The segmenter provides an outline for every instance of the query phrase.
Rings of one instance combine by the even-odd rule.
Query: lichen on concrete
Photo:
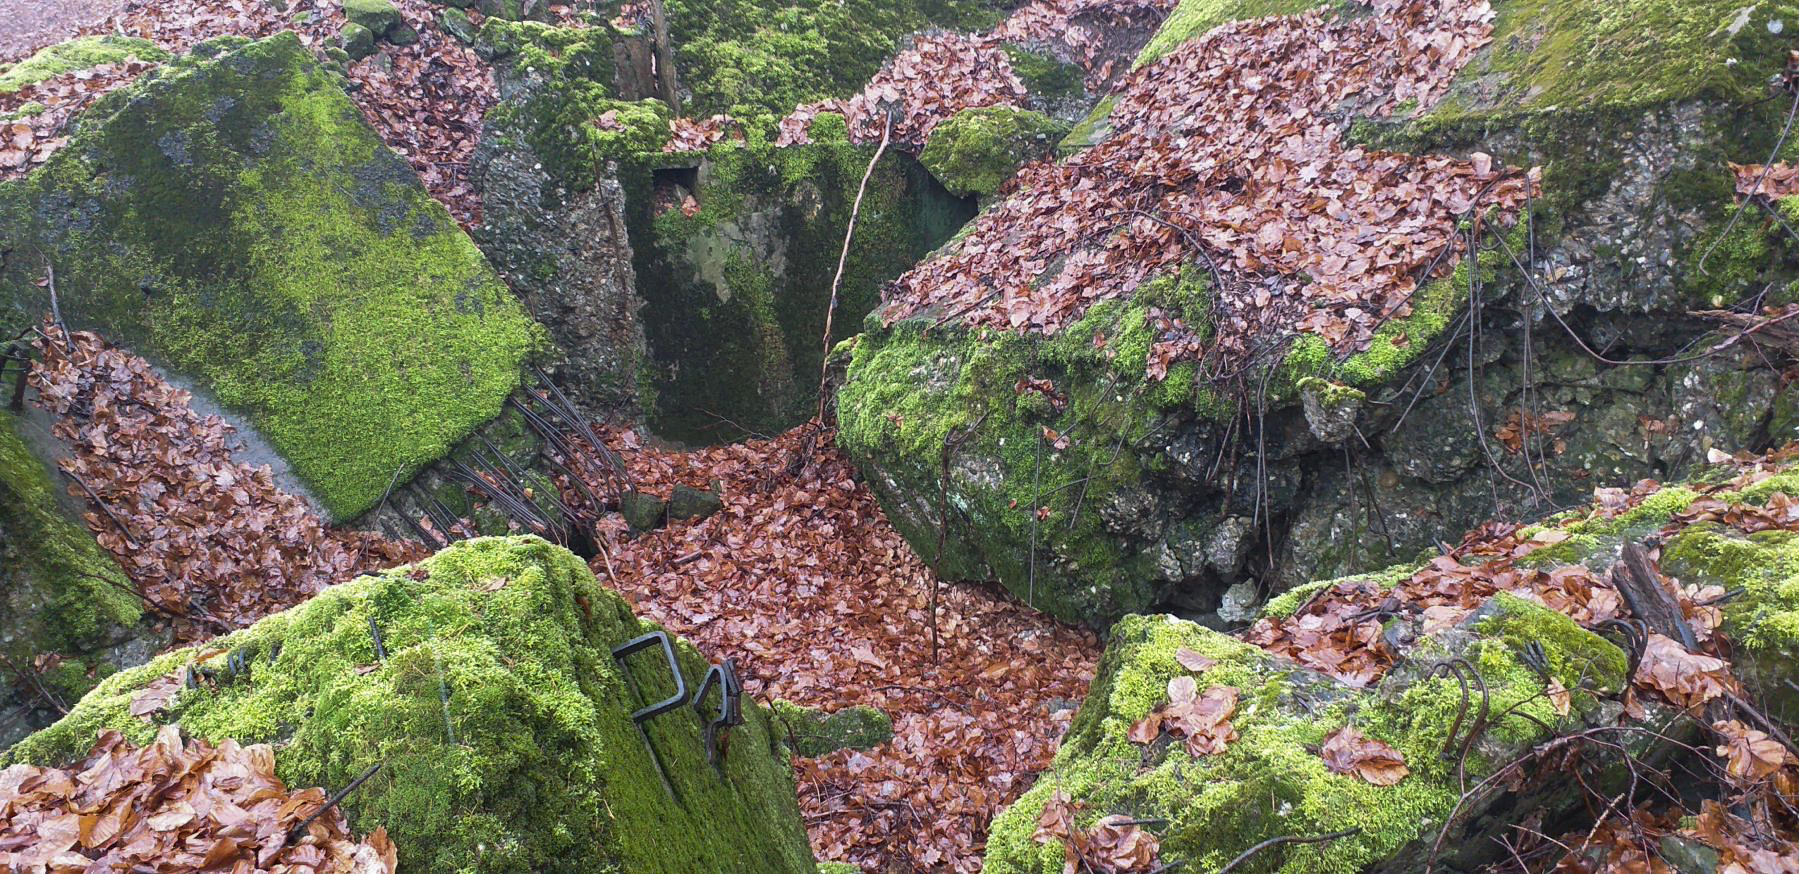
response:
[[[16,253],[0,264],[0,284],[17,291],[6,302],[5,319],[17,329],[48,311],[44,258],[54,267],[62,312],[72,327],[93,330],[198,383],[259,429],[337,517],[348,518],[375,504],[394,477],[418,469],[497,412],[518,379],[518,364],[540,343],[540,331],[403,159],[387,149],[344,94],[342,80],[318,64],[292,33],[261,40],[216,39],[105,98],[85,114],[68,144],[25,180],[0,185],[0,247]]]
[[[102,728],[113,728],[142,743],[164,722],[209,741],[276,742],[276,772],[288,785],[342,787],[377,763],[381,771],[343,802],[350,819],[361,828],[386,827],[407,870],[439,872],[812,872],[815,866],[797,810],[793,779],[767,715],[746,700],[744,725],[732,729],[722,768],[708,764],[696,710],[686,706],[645,725],[669,780],[666,790],[629,714],[674,688],[656,653],[632,659],[628,681],[609,649],[655,627],[634,618],[624,601],[601,587],[578,557],[530,537],[466,540],[421,563],[347,583],[225,638],[172,653],[107,679],[60,722],[0,755],[0,762],[62,763],[79,756]],[[183,668],[200,677],[152,721],[129,714],[136,691]],[[708,666],[684,641],[676,647],[689,690],[696,689]]]

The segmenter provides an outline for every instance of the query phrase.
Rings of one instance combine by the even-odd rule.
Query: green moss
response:
[[[1014,71],[1032,95],[1047,100],[1069,99],[1082,96],[1085,92],[1084,73],[1078,65],[1061,61],[1047,53],[1030,51],[1017,46],[1007,45],[1001,47],[1006,54]]]
[[[526,144],[554,185],[573,191],[584,191],[595,185],[605,163],[634,153],[659,151],[670,135],[669,108],[659,100],[624,101],[615,97],[613,45],[620,36],[608,26],[564,27],[489,17],[477,37],[476,51],[494,60],[502,79],[529,85],[507,88],[508,98],[492,108],[484,120],[484,135],[502,145]]]
[[[1056,143],[1068,132],[1067,126],[1041,113],[1004,107],[988,107],[962,111],[933,130],[930,140],[920,157],[921,163],[953,193],[964,196],[993,194],[1025,164],[1053,151]]]
[[[1338,0],[1182,0],[1137,57],[1135,67],[1140,68],[1155,62],[1189,41],[1203,36],[1218,26],[1233,21],[1301,13],[1318,7],[1337,4]]]
[[[1352,582],[1369,582],[1383,590],[1389,589],[1412,576],[1416,569],[1414,565],[1396,565],[1380,571],[1334,579],[1317,580],[1302,584],[1267,601],[1261,609],[1260,616],[1278,619],[1289,617],[1295,613],[1321,591]]]
[[[1110,131],[1107,121],[1117,102],[1117,95],[1108,95],[1100,100],[1083,120],[1077,123],[1058,146],[1059,154],[1068,155],[1094,145],[1103,140]]]
[[[402,22],[400,12],[391,0],[343,0],[343,10],[348,21],[366,28],[378,37]]]
[[[1350,387],[1375,388],[1420,358],[1463,314],[1471,297],[1476,277],[1485,286],[1496,282],[1509,259],[1502,251],[1491,248],[1483,250],[1476,263],[1459,262],[1450,276],[1427,283],[1413,294],[1410,313],[1402,318],[1387,320],[1377,328],[1367,349],[1339,361],[1321,337],[1307,334],[1296,339],[1267,387],[1272,400],[1288,400],[1297,396],[1298,387],[1308,379],[1320,378]],[[1507,245],[1520,252],[1527,242],[1528,226],[1520,221],[1507,232]]]
[[[1603,106],[1643,107],[1702,96],[1747,103],[1763,97],[1769,77],[1784,67],[1789,40],[1768,30],[1770,20],[1792,21],[1799,7],[1785,1],[1754,5],[1725,0],[1506,0],[1494,4],[1498,14],[1491,48],[1462,74],[1457,86],[1432,114],[1441,117],[1467,112],[1490,114],[1498,109],[1540,109]]]
[[[859,874],[861,867],[852,864],[836,862],[820,862],[817,869],[817,874]]]
[[[773,130],[774,122],[798,105],[828,97],[847,97],[861,88],[894,52],[903,36],[933,26],[962,31],[982,30],[999,19],[990,5],[972,0],[668,0],[669,19],[681,83],[692,91],[692,106],[683,110],[696,117],[725,112],[757,129]]]
[[[690,442],[711,442],[783,430],[815,414],[826,315],[848,220],[873,149],[837,141],[780,149],[762,142],[714,148],[697,167],[668,170],[669,156],[643,155],[625,165],[624,178],[638,292],[645,300],[644,327],[655,368],[655,402],[649,421],[658,434]],[[837,299],[834,334],[845,337],[879,301],[880,289],[945,239],[971,214],[968,205],[944,192],[914,161],[889,151],[869,181]],[[692,215],[664,204],[690,193],[700,208]]]
[[[1092,687],[1052,766],[1026,795],[994,820],[984,869],[995,874],[1055,874],[1063,864],[1061,848],[1032,841],[1038,815],[1054,791],[1066,792],[1083,806],[1080,826],[1112,813],[1168,820],[1160,829],[1162,863],[1183,862],[1192,870],[1215,870],[1260,841],[1280,835],[1325,833],[1355,827],[1361,833],[1324,845],[1267,856],[1257,870],[1292,872],[1356,872],[1390,859],[1430,837],[1461,795],[1454,764],[1438,757],[1461,702],[1454,680],[1399,676],[1376,692],[1360,692],[1287,668],[1253,646],[1169,617],[1128,616],[1116,626]],[[1512,636],[1543,631],[1553,675],[1574,687],[1585,678],[1587,689],[1617,689],[1623,683],[1624,657],[1617,648],[1541,607],[1513,599],[1484,610],[1486,624],[1464,651],[1481,666],[1500,717],[1493,727],[1490,751],[1515,750],[1548,734],[1520,712],[1557,726],[1579,718],[1579,711],[1564,720],[1544,701],[1543,681],[1513,655]],[[1130,726],[1166,700],[1168,680],[1186,672],[1175,659],[1180,648],[1191,648],[1217,663],[1195,677],[1200,688],[1231,686],[1241,695],[1231,722],[1240,736],[1220,754],[1193,759],[1179,744],[1136,745],[1127,740]],[[1412,774],[1393,787],[1379,787],[1328,771],[1316,750],[1325,738],[1348,723],[1402,752]],[[1467,773],[1474,780],[1493,767],[1487,755],[1474,755]],[[1577,707],[1592,704],[1591,694],[1576,699]]]
[[[128,579],[77,518],[67,512],[57,498],[63,487],[30,451],[18,434],[19,421],[9,412],[0,412],[0,606],[7,607],[6,639],[0,641],[0,651],[19,664],[30,664],[38,653],[84,651],[138,623],[142,608]]]
[[[860,706],[844,708],[827,714],[817,709],[803,707],[778,698],[772,708],[777,727],[791,743],[795,754],[804,757],[817,757],[842,749],[868,750],[890,741],[893,734],[891,718],[885,713],[872,707]]]
[[[839,443],[859,462],[884,474],[870,480],[901,533],[927,561],[935,556],[940,508],[936,507],[944,443],[957,434],[949,523],[961,534],[947,541],[941,571],[952,578],[994,578],[1038,609],[1072,620],[1100,622],[1149,606],[1155,569],[1148,550],[1131,548],[1108,530],[1097,508],[1142,499],[1142,481],[1151,474],[1129,447],[1150,438],[1164,414],[1207,407],[1210,395],[1197,385],[1193,368],[1175,368],[1160,382],[1148,376],[1147,361],[1155,336],[1148,317],[1151,309],[1178,316],[1203,335],[1210,327],[1210,299],[1203,272],[1191,269],[1144,284],[1129,301],[1110,301],[1094,306],[1084,317],[1049,339],[996,331],[930,327],[923,319],[869,332],[858,342],[838,398]],[[1017,388],[1023,379],[1051,381],[1058,397]],[[908,496],[932,496],[928,504]],[[1043,440],[1045,427],[1058,436]]]
[[[80,37],[43,49],[30,57],[10,65],[0,66],[0,95],[8,94],[65,73],[91,69],[101,65],[121,63],[133,59],[148,62],[161,62],[171,55],[148,40],[114,35]]]
[[[182,691],[164,716],[190,734],[213,741],[278,742],[276,773],[291,786],[341,787],[378,762],[382,771],[343,803],[353,823],[386,827],[410,871],[812,872],[814,864],[798,814],[791,774],[760,708],[745,707],[746,724],[733,729],[722,770],[708,764],[701,740],[702,721],[693,708],[681,708],[644,726],[676,796],[667,793],[629,714],[674,687],[654,653],[632,658],[628,683],[609,649],[653,627],[634,619],[623,600],[601,588],[578,558],[535,537],[461,542],[419,565],[333,587],[305,604],[210,644],[179,650],[105,680],[61,721],[0,755],[0,762],[59,763],[79,755],[102,728],[117,728],[141,744],[157,727],[128,713],[133,692],[183,666],[204,671],[200,687]],[[682,642],[678,658],[691,691],[707,670],[702,656]],[[379,627],[386,658],[377,657],[370,624]],[[229,666],[234,652],[245,662],[234,674]]]
[[[26,119],[40,115],[49,108],[44,104],[36,101],[28,101],[9,113],[0,113],[0,121],[10,121]]]
[[[437,458],[472,428],[495,415],[518,380],[518,363],[541,342],[538,328],[404,161],[385,147],[341,90],[342,81],[319,66],[293,35],[203,44],[192,57],[167,65],[91,108],[70,144],[26,180],[0,187],[0,244],[17,251],[41,251],[54,262],[63,312],[74,327],[91,329],[197,381],[262,431],[337,518],[351,517],[374,504],[392,480]],[[43,262],[19,257],[0,265],[0,279],[20,293],[9,301],[14,326],[34,321],[49,303],[34,281]]]
[[[1566,539],[1545,548],[1538,549],[1521,558],[1520,564],[1545,567],[1559,564],[1573,564],[1595,559],[1608,562],[1613,552],[1623,540],[1642,538],[1665,526],[1673,514],[1683,510],[1699,497],[1698,493],[1684,486],[1667,486],[1646,497],[1640,504],[1612,518],[1596,514],[1561,519],[1551,525],[1566,535]],[[1538,529],[1525,528],[1525,536],[1534,536]]]
[[[1782,531],[1771,531],[1745,536],[1712,523],[1687,528],[1662,545],[1661,566],[1687,585],[1716,586],[1739,592],[1739,596],[1725,603],[1723,630],[1732,638],[1733,670],[1776,719],[1790,721],[1799,717],[1799,694],[1786,681],[1799,672],[1799,535]]]

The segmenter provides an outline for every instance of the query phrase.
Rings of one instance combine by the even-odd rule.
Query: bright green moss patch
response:
[[[871,330],[858,341],[838,398],[839,444],[868,469],[882,472],[870,481],[899,530],[927,561],[935,557],[940,508],[937,503],[945,444],[953,441],[950,526],[940,571],[951,578],[998,580],[1037,609],[1071,620],[1100,622],[1150,606],[1154,565],[1148,550],[1129,547],[1111,533],[1097,509],[1145,500],[1142,482],[1149,475],[1139,455],[1119,448],[1149,439],[1162,417],[1216,402],[1196,381],[1194,369],[1177,367],[1161,382],[1147,376],[1147,359],[1155,337],[1147,316],[1152,307],[1182,318],[1202,333],[1209,329],[1209,292],[1201,271],[1188,270],[1147,283],[1129,300],[1097,304],[1079,321],[1049,339],[997,331],[929,327],[924,319]],[[1048,380],[1055,390],[1019,389],[1021,380]]]
[[[477,38],[477,51],[494,61],[503,79],[524,85],[504,89],[509,97],[493,108],[484,120],[484,135],[503,147],[521,143],[528,146],[553,183],[575,192],[592,188],[606,162],[638,152],[657,152],[669,138],[671,117],[667,105],[658,100],[627,101],[616,98],[613,45],[622,36],[608,26],[560,27],[529,21],[513,21],[489,17]]]
[[[1799,6],[1789,2],[1751,4],[1728,0],[1503,0],[1494,4],[1498,15],[1491,47],[1462,73],[1457,86],[1433,114],[1441,117],[1466,112],[1489,113],[1497,109],[1577,109],[1594,106],[1645,106],[1701,96],[1747,102],[1764,97],[1768,78],[1784,66],[1791,37],[1770,31],[1771,20],[1791,28]]]
[[[1786,682],[1799,672],[1799,535],[1778,530],[1745,536],[1713,524],[1692,527],[1671,538],[1662,548],[1661,567],[1685,584],[1740,590],[1742,595],[1724,604],[1724,629],[1733,643],[1733,672],[1748,685],[1775,718],[1788,721],[1799,717],[1799,693]]]
[[[337,518],[352,517],[375,503],[392,479],[427,464],[496,412],[518,380],[518,365],[539,341],[539,331],[440,204],[428,196],[409,166],[384,146],[341,89],[341,80],[318,65],[291,33],[258,42],[214,41],[96,104],[66,147],[26,180],[0,186],[0,248],[41,253],[55,264],[62,311],[73,327],[92,329],[190,378],[256,425]],[[27,324],[48,308],[39,257],[19,257],[0,266],[11,325]]]
[[[1211,328],[1211,297],[1204,270],[1191,268],[1144,283],[1128,301],[1104,301],[1053,337],[1022,336],[1011,332],[930,327],[926,318],[868,331],[857,344],[838,398],[839,444],[868,469],[882,472],[870,481],[899,530],[928,561],[936,551],[944,444],[953,440],[950,526],[940,572],[959,579],[996,579],[1034,607],[1069,620],[1102,622],[1151,605],[1155,561],[1149,550],[1124,542],[1108,529],[1099,509],[1150,501],[1144,480],[1156,474],[1131,447],[1150,440],[1165,417],[1215,413],[1221,404],[1188,364],[1174,367],[1159,381],[1150,377],[1147,364],[1156,335],[1148,317],[1152,308],[1182,320],[1203,337]],[[1055,390],[1020,389],[1021,380],[1048,381]]]
[[[0,607],[6,618],[0,652],[20,664],[30,664],[39,653],[80,651],[94,646],[137,623],[142,609],[127,578],[79,520],[66,511],[58,498],[64,485],[32,454],[18,434],[18,420],[9,412],[0,412]]]
[[[1052,152],[1056,144],[1068,131],[1067,126],[1041,113],[1004,107],[988,107],[963,111],[933,130],[929,143],[920,156],[921,163],[953,193],[964,196],[993,194],[1025,164]]]
[[[1301,13],[1319,7],[1333,4],[1337,0],[1181,0],[1156,34],[1138,55],[1134,66],[1141,68],[1155,62],[1190,40],[1203,36],[1218,26],[1232,21]]]
[[[1361,833],[1332,843],[1268,855],[1259,871],[1354,873],[1383,862],[1392,870],[1416,870],[1398,859],[1415,859],[1462,793],[1453,764],[1438,757],[1461,700],[1454,680],[1427,678],[1429,665],[1451,648],[1477,662],[1487,679],[1496,713],[1510,707],[1468,765],[1471,780],[1491,770],[1494,760],[1548,736],[1544,728],[1517,714],[1527,714],[1551,726],[1570,724],[1543,701],[1543,680],[1514,655],[1514,635],[1542,632],[1553,677],[1589,690],[1616,690],[1623,682],[1624,656],[1617,648],[1539,606],[1513,600],[1484,609],[1455,640],[1427,639],[1416,671],[1397,673],[1376,691],[1357,691],[1286,666],[1250,645],[1167,616],[1128,616],[1116,625],[1096,679],[1051,768],[1024,797],[994,820],[984,869],[995,874],[1060,872],[1063,850],[1031,839],[1041,809],[1055,791],[1065,792],[1083,807],[1082,827],[1111,812],[1169,821],[1152,829],[1161,836],[1161,862],[1184,862],[1190,870],[1216,870],[1253,845],[1275,836],[1361,829]],[[1218,662],[1194,677],[1202,690],[1215,685],[1235,687],[1241,696],[1231,722],[1239,736],[1220,754],[1193,759],[1178,742],[1130,743],[1129,726],[1166,701],[1168,680],[1189,672],[1178,664],[1175,654],[1186,647]],[[1402,752],[1412,774],[1393,787],[1381,787],[1328,770],[1316,750],[1326,737],[1348,724]],[[1588,694],[1577,697],[1576,708],[1593,705]]]
[[[673,0],[667,6],[681,84],[693,91],[692,106],[683,109],[696,118],[724,112],[757,128],[772,131],[775,121],[798,105],[824,98],[850,96],[875,74],[907,34],[934,26],[959,31],[982,30],[1000,17],[987,3],[973,0]]]
[[[180,666],[204,668],[206,680],[178,695],[164,716],[192,735],[216,741],[279,742],[276,773],[291,786],[341,787],[378,762],[382,771],[344,802],[352,822],[365,829],[383,824],[394,839],[407,870],[437,872],[812,872],[815,867],[799,817],[791,773],[761,708],[744,706],[745,725],[733,729],[722,769],[708,764],[701,740],[702,720],[690,706],[657,718],[646,726],[675,796],[666,791],[629,713],[672,691],[672,680],[656,652],[631,658],[632,689],[609,649],[654,627],[636,620],[623,600],[600,587],[578,557],[533,537],[461,542],[420,564],[334,587],[305,604],[210,644],[177,651],[107,679],[63,720],[0,755],[0,761],[63,762],[81,753],[101,728],[116,728],[142,743],[156,727],[128,714],[132,692]],[[696,690],[707,668],[702,656],[683,642],[678,657],[690,690]],[[379,628],[386,659],[377,657],[370,623]],[[244,662],[233,674],[231,652]]]
[[[159,62],[167,59],[170,54],[149,40],[113,35],[81,37],[48,47],[28,58],[7,66],[0,66],[0,94],[9,94],[59,75],[134,59],[147,62]]]

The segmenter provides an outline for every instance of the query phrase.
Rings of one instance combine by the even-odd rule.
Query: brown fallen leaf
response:
[[[1339,774],[1354,774],[1369,783],[1379,786],[1393,786],[1410,774],[1401,753],[1381,741],[1365,736],[1353,726],[1345,726],[1326,739],[1321,750],[1321,755],[1329,770]]]
[[[1799,765],[1798,761],[1784,745],[1760,730],[1754,729],[1737,720],[1721,720],[1711,725],[1724,742],[1716,747],[1716,754],[1726,759],[1726,771],[1731,777],[1744,782],[1755,782],[1770,776],[1786,765]]]
[[[1182,667],[1195,672],[1203,672],[1216,665],[1218,661],[1189,648],[1182,647],[1176,651],[1176,660]]]
[[[1660,693],[1671,702],[1682,707],[1694,707],[1719,697],[1737,688],[1727,663],[1715,657],[1690,652],[1678,642],[1657,633],[1650,633],[1636,672],[1635,682]]]

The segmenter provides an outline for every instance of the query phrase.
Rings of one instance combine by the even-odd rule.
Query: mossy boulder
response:
[[[0,716],[17,718],[0,719],[0,748],[30,729],[43,724],[42,717],[81,695],[117,657],[121,648],[148,636],[140,626],[143,609],[126,576],[92,536],[64,495],[63,481],[39,460],[19,434],[23,422],[13,413],[0,411],[0,618],[0,654],[21,670],[36,671],[44,658],[62,660],[51,673],[32,684],[9,670],[0,684]],[[59,697],[57,702],[42,700],[46,693]]]
[[[642,155],[626,164],[623,177],[643,322],[652,361],[646,370],[653,392],[648,423],[657,434],[689,442],[720,442],[753,433],[775,433],[815,414],[826,318],[849,219],[875,148],[835,140],[781,149],[762,142],[722,145],[700,156]],[[889,149],[870,177],[837,298],[834,332],[846,336],[877,303],[880,287],[952,235],[973,214],[970,205],[944,191],[914,160]]]
[[[342,804],[358,829],[387,828],[407,870],[438,872],[813,872],[815,865],[799,815],[792,773],[767,715],[749,703],[718,768],[708,763],[696,709],[686,706],[644,723],[649,748],[630,715],[675,688],[658,652],[632,657],[627,678],[610,649],[655,627],[635,618],[623,599],[600,587],[580,559],[535,537],[460,542],[422,563],[340,585],[297,607],[205,645],[178,650],[107,679],[58,723],[0,754],[0,762],[64,763],[78,756],[103,728],[113,728],[142,743],[164,722],[211,741],[275,742],[277,774],[290,785],[341,787],[377,764],[381,770]],[[130,715],[137,692],[179,671],[196,678],[150,720]],[[677,640],[676,655],[689,690],[696,690],[708,667],[699,652]]]
[[[848,707],[827,713],[819,709],[803,707],[783,699],[774,701],[772,715],[797,755],[804,757],[822,756],[843,749],[870,750],[893,739],[892,717],[877,709],[865,706]]]
[[[458,8],[450,7],[439,11],[439,24],[442,29],[464,44],[473,45],[477,40],[478,28],[472,21],[466,12]]]
[[[340,33],[341,47],[351,61],[364,59],[374,53],[376,34],[368,28],[355,22],[347,22]]]
[[[1038,112],[1002,107],[988,107],[965,110],[933,130],[930,140],[920,156],[921,163],[951,192],[961,196],[993,194],[1024,164],[1053,152],[1057,143],[1068,133],[1068,126]]]
[[[1622,513],[1600,512],[1592,508],[1575,508],[1525,531],[1532,539],[1555,540],[1554,545],[1531,553],[1525,560],[1546,568],[1578,564],[1600,573],[1608,571],[1618,560],[1625,542],[1659,544],[1660,569],[1681,586],[1718,586],[1733,596],[1721,603],[1723,621],[1719,629],[1730,638],[1733,672],[1774,717],[1787,723],[1799,718],[1799,691],[1788,682],[1799,673],[1799,541],[1792,532],[1773,530],[1751,533],[1713,521],[1687,522],[1680,517],[1702,499],[1744,509],[1765,506],[1773,494],[1799,495],[1799,472],[1789,459],[1772,476],[1745,486],[1717,485],[1729,475],[1718,469],[1707,469],[1693,482],[1662,486]]]
[[[343,92],[344,80],[318,63],[293,34],[256,41],[216,39],[105,98],[85,113],[67,145],[24,180],[0,184],[0,288],[8,289],[0,313],[15,332],[50,311],[45,260],[54,268],[61,311],[72,328],[94,330],[188,379],[247,420],[281,453],[335,517],[350,518],[376,503],[392,481],[435,459],[476,426],[494,416],[518,381],[519,365],[541,342],[541,331],[403,159],[388,150]]]
[[[45,48],[28,58],[9,65],[0,65],[0,95],[11,94],[23,88],[63,74],[131,60],[158,62],[169,58],[169,53],[147,39],[115,35],[81,37]]]
[[[403,25],[403,19],[397,7],[389,0],[344,0],[343,9],[347,21],[365,28],[378,37],[386,35],[390,29]]]
[[[1164,822],[1148,827],[1160,837],[1161,864],[1184,863],[1191,870],[1216,870],[1260,842],[1282,836],[1359,831],[1331,842],[1264,854],[1252,870],[1292,872],[1423,871],[1438,833],[1463,794],[1459,764],[1470,786],[1537,742],[1618,711],[1601,697],[1622,691],[1627,660],[1619,648],[1535,603],[1500,594],[1458,626],[1420,638],[1401,664],[1374,688],[1356,689],[1280,661],[1252,646],[1171,616],[1129,616],[1116,625],[1093,684],[1049,771],[993,823],[983,870],[997,874],[1049,874],[1062,869],[1064,852],[1059,842],[1033,840],[1041,812],[1054,793],[1066,793],[1083,811],[1076,824],[1084,829],[1108,813]],[[1132,743],[1130,726],[1167,701],[1169,679],[1193,674],[1199,688],[1233,686],[1240,696],[1230,721],[1238,736],[1219,753],[1195,758],[1178,742]],[[1376,786],[1353,774],[1332,773],[1317,751],[1322,741],[1347,725],[1401,753],[1410,774],[1391,786]],[[1477,667],[1486,681],[1493,720],[1462,762],[1441,756],[1463,701],[1457,680],[1431,672],[1434,663],[1458,655]],[[1500,848],[1490,837],[1507,828],[1504,819],[1483,814],[1502,801],[1498,793],[1476,793],[1463,806],[1437,864],[1468,871]],[[1542,644],[1551,676],[1571,690],[1569,713],[1560,715],[1544,694],[1545,681],[1522,652],[1529,640]],[[1553,810],[1579,800],[1578,790],[1565,784],[1523,802],[1530,809]],[[1196,675],[1176,662],[1179,649],[1191,649],[1216,663]]]
[[[1205,331],[1212,321],[1204,258],[1156,277],[1047,340],[959,324],[954,312],[865,326],[837,403],[842,445],[857,459],[898,528],[929,561],[945,519],[944,573],[998,581],[1043,610],[1101,626],[1130,611],[1169,610],[1221,627],[1222,592],[1248,578],[1270,595],[1295,584],[1408,561],[1444,530],[1464,530],[1496,514],[1516,519],[1580,500],[1594,487],[1681,476],[1710,448],[1759,449],[1795,434],[1794,397],[1772,365],[1736,353],[1696,359],[1681,352],[1714,344],[1711,327],[1688,314],[1792,287],[1799,274],[1799,242],[1753,205],[1736,221],[1728,162],[1765,162],[1779,137],[1792,96],[1768,90],[1793,46],[1799,3],[1637,2],[1496,0],[1496,34],[1431,109],[1351,123],[1352,141],[1402,152],[1464,156],[1479,150],[1510,166],[1543,168],[1542,194],[1516,226],[1483,225],[1481,255],[1413,293],[1410,314],[1379,327],[1365,350],[1339,356],[1318,336],[1270,336],[1252,361],[1211,362],[1212,381],[1185,364],[1151,376],[1144,362],[1157,311]],[[1183,0],[1138,59],[1145,66],[1229,21],[1338,5],[1320,0]],[[1064,151],[1106,140],[1112,103],[1105,101],[1062,142]],[[1047,281],[1062,265],[1020,265],[1021,281]],[[1196,289],[1169,297],[1168,284]]]

